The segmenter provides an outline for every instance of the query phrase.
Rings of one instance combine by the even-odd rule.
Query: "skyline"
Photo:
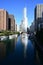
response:
[[[0,3],[0,9],[2,9],[2,8],[8,11],[9,14],[13,14],[16,20],[16,22],[19,26],[20,25],[21,21],[23,18],[23,10],[25,6],[27,8],[27,12],[28,22],[28,26],[30,26],[34,19],[34,9],[37,4],[43,4],[43,0],[38,1],[40,0],[29,0],[31,1],[25,0],[20,1],[22,0],[14,0],[16,1],[12,0],[3,0],[5,1],[1,0]]]

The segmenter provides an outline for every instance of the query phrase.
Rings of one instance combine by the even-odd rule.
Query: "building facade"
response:
[[[43,4],[38,4],[35,8],[35,20],[39,19],[37,18],[42,18],[43,16]]]
[[[9,15],[7,11],[4,9],[0,9],[0,31],[5,30],[15,31],[15,27],[16,23],[15,25],[15,19],[13,15],[11,14]]]
[[[30,27],[30,32],[35,32],[35,25],[34,21],[33,21]]]
[[[9,27],[8,25],[8,30],[15,31],[15,20],[13,15],[9,15],[8,21],[9,25],[8,23]]]
[[[16,25],[16,32],[17,30],[17,23]]]
[[[0,9],[0,30],[8,30],[8,12],[6,10],[2,9]]]
[[[35,26],[35,30],[38,30],[40,27],[41,29],[41,27],[43,23],[43,4],[38,4],[35,8],[34,16]]]

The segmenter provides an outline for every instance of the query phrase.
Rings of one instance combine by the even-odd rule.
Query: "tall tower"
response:
[[[21,22],[21,26],[20,24],[21,28],[20,26],[21,32],[27,32],[28,23],[27,14],[27,10],[26,6],[23,10],[23,18]]]
[[[27,10],[25,6],[23,13],[24,13],[24,18],[28,17],[27,16]]]
[[[23,11],[23,21],[22,28],[22,32],[27,32],[27,26],[28,28],[27,20],[28,22],[27,17],[27,11],[26,6]]]

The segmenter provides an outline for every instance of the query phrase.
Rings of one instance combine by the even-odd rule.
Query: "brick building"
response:
[[[0,9],[0,30],[8,30],[8,12],[6,10],[2,9]]]

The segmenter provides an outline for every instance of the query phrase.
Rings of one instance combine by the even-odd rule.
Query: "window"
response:
[[[11,19],[9,17],[8,22],[8,30],[11,30]]]

